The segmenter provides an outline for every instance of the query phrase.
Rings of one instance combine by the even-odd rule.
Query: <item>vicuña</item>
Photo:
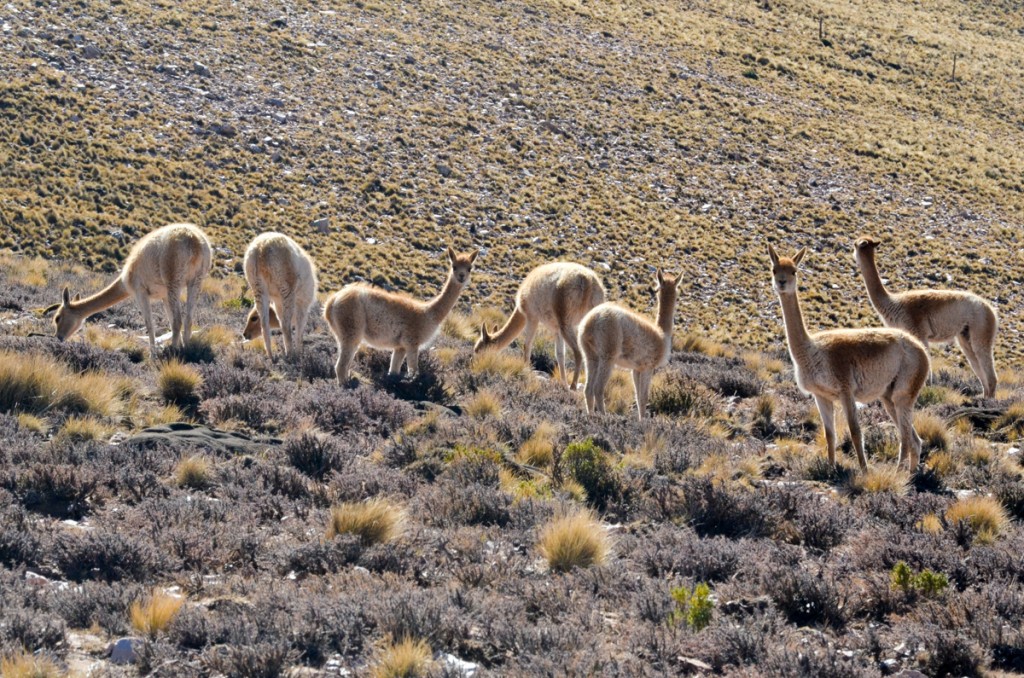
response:
[[[499,350],[507,346],[521,333],[525,332],[523,339],[524,358],[529,364],[533,340],[539,325],[543,325],[554,333],[558,378],[568,384],[568,377],[565,365],[565,346],[568,345],[573,354],[575,367],[570,389],[576,388],[583,361],[577,338],[578,325],[585,314],[605,300],[605,291],[599,277],[591,270],[576,263],[554,262],[535,267],[524,279],[517,292],[515,310],[502,328],[492,327],[490,332],[482,324],[479,338],[474,347],[475,353],[488,349]]]
[[[247,340],[262,335],[267,356],[273,361],[271,329],[281,329],[286,357],[291,358],[302,353],[304,332],[311,308],[314,304],[317,285],[315,265],[307,253],[292,239],[280,233],[268,232],[257,236],[250,244],[245,253],[243,268],[248,284],[254,295],[255,303],[247,317],[243,335]]]
[[[645,417],[651,381],[655,369],[667,362],[671,351],[673,318],[677,297],[678,276],[665,275],[659,267],[656,276],[658,291],[658,312],[656,324],[639,314],[616,304],[608,302],[598,305],[584,316],[578,329],[578,340],[585,357],[587,376],[585,391],[587,411],[591,414],[605,412],[605,388],[615,366],[631,369],[639,420]]]
[[[906,459],[912,472],[918,466],[922,442],[913,427],[913,407],[929,373],[930,366],[927,351],[919,341],[907,332],[891,328],[841,329],[809,334],[804,324],[797,293],[797,267],[807,251],[803,249],[792,258],[780,257],[770,243],[768,249],[772,267],[772,283],[781,303],[786,336],[797,384],[802,391],[814,397],[824,427],[829,462],[835,464],[836,436],[833,405],[838,401],[845,411],[852,441],[862,470],[868,468],[856,404],[880,400],[898,429],[900,441],[899,465]]]
[[[336,375],[340,385],[347,381],[352,360],[362,342],[375,348],[392,350],[389,374],[397,374],[406,360],[409,376],[416,375],[420,351],[432,342],[469,279],[471,270],[478,253],[457,254],[448,246],[447,255],[450,266],[449,274],[441,293],[431,300],[424,302],[359,283],[348,285],[328,298],[324,311],[324,317],[338,344],[338,359],[336,365]]]
[[[101,291],[89,297],[72,299],[68,288],[64,287],[61,303],[49,307],[47,311],[56,309],[54,320],[57,337],[63,341],[77,332],[87,318],[130,297],[134,297],[144,316],[152,354],[156,353],[156,340],[150,305],[150,299],[163,299],[171,316],[171,346],[182,346],[190,339],[193,309],[199,295],[202,282],[210,270],[212,258],[211,246],[205,234],[193,224],[171,224],[151,232],[138,241],[131,250],[117,279]],[[183,314],[181,296],[183,291],[187,294]]]
[[[893,294],[887,290],[877,270],[875,255],[879,242],[865,237],[857,239],[854,249],[855,259],[862,274],[871,303],[885,326],[902,329],[915,336],[928,348],[930,343],[948,343],[956,340],[982,386],[984,397],[991,398],[995,394],[997,379],[994,362],[994,347],[998,326],[997,315],[990,303],[977,295],[969,292],[948,290],[914,290]]]

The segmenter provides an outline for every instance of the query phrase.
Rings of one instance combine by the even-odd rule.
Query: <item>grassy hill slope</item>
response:
[[[285,10],[261,3],[9,3],[0,13],[5,79],[0,85],[0,246],[113,271],[137,235],[166,222],[189,219],[205,227],[222,250],[216,256],[222,272],[236,271],[245,242],[260,231],[276,228],[297,237],[317,256],[326,290],[360,277],[426,296],[442,281],[442,244],[486,248],[469,298],[506,306],[526,269],[560,256],[596,266],[614,296],[648,308],[651,267],[664,263],[687,274],[680,305],[685,326],[743,346],[779,345],[780,325],[764,275],[763,239],[814,249],[805,281],[811,324],[874,323],[849,256],[854,234],[867,231],[887,239],[879,262],[895,287],[943,284],[971,288],[997,301],[1005,323],[1000,357],[1021,357],[1021,218],[1024,214],[1024,83],[1020,82],[1024,18],[1007,3],[907,3],[871,0],[844,7],[822,2],[627,3],[545,2],[290,3]]]

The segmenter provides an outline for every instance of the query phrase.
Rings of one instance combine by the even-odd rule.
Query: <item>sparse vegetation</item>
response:
[[[424,640],[407,638],[396,642],[391,642],[386,644],[379,649],[377,659],[371,673],[374,678],[421,678],[429,675],[433,664],[431,651],[429,646]]]
[[[1008,524],[1009,519],[1006,511],[996,498],[984,496],[969,496],[959,500],[947,510],[945,516],[947,521],[953,524],[963,522],[968,526],[975,536],[983,541],[991,541],[1004,531]]]
[[[0,411],[39,414],[55,410],[62,410],[72,414],[94,414],[100,416],[107,416],[113,413],[117,406],[116,384],[96,373],[74,374],[68,367],[54,359],[35,353],[21,354],[4,350],[0,352]]]
[[[23,651],[0,658],[0,674],[6,678],[61,678],[66,675],[52,660],[44,656],[35,656]]]
[[[196,490],[202,490],[208,487],[212,481],[212,469],[209,460],[202,455],[196,454],[183,459],[177,463],[174,473],[175,483],[180,487],[184,487]]]
[[[167,404],[171,404],[183,407],[194,407],[198,402],[197,392],[202,383],[202,377],[194,367],[178,360],[170,360],[160,367],[157,384],[161,396]]]

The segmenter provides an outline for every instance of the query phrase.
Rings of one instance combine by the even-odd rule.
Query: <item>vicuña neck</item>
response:
[[[522,331],[526,324],[526,316],[517,305],[512,314],[503,327],[491,336],[487,344],[500,350],[510,344]]]
[[[128,298],[130,294],[124,284],[123,280],[120,276],[108,286],[95,294],[78,301],[72,301],[70,305],[71,310],[90,316],[113,306]]]
[[[884,285],[879,275],[873,254],[867,253],[862,253],[859,262],[862,275],[870,301],[877,311],[882,312],[891,304],[891,297]]]
[[[781,303],[786,334],[791,354],[795,357],[806,353],[811,344],[810,338],[803,321],[802,314],[797,294],[779,294]]]
[[[463,284],[457,283],[453,273],[449,273],[448,277],[442,290],[438,296],[428,302],[427,307],[428,316],[436,323],[442,322],[450,312],[457,300],[462,290]]]
[[[667,290],[663,288],[659,292],[658,299],[659,305],[657,323],[659,328],[663,335],[666,346],[670,350],[672,339],[672,331],[674,319],[674,313],[677,296],[676,290]]]

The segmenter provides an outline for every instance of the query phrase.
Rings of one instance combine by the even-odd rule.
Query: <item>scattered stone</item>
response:
[[[270,98],[266,100],[267,105],[274,107],[284,107],[285,103],[283,99],[277,98]]]
[[[86,45],[81,52],[82,57],[86,59],[92,59],[100,57],[103,53],[101,49],[94,45]]]
[[[178,71],[178,67],[173,64],[159,64],[155,67],[155,71],[159,73],[165,73],[171,75],[175,75]]]
[[[897,671],[899,667],[899,661],[893,658],[889,658],[880,662],[879,669],[883,675],[891,675]]]
[[[163,445],[184,449],[205,449],[222,454],[262,454],[270,447],[281,445],[281,440],[273,438],[250,438],[240,433],[223,431],[181,422],[150,427],[131,437],[124,443],[149,449]]]
[[[288,116],[283,113],[274,113],[272,117],[275,121],[282,124],[288,122]]]
[[[318,233],[322,234],[326,234],[330,232],[330,221],[329,217],[323,217],[317,219],[313,221],[311,225]]]
[[[682,656],[678,656],[677,659],[683,666],[688,667],[690,671],[711,671],[712,667],[706,663],[695,658]]]
[[[897,674],[895,674],[895,678],[928,678],[925,674],[919,671],[915,670],[904,670]]]
[[[197,60],[193,65],[193,71],[195,74],[206,78],[211,77],[212,74],[210,68]]]
[[[286,28],[288,24],[287,18],[285,16],[281,16],[274,19],[270,22],[270,25],[275,28]]]
[[[412,65],[416,63],[416,59],[410,55],[411,56],[406,56],[404,59],[404,63],[408,65]]]
[[[137,649],[143,642],[141,638],[127,637],[116,640],[110,646],[110,662],[117,665],[134,664],[137,657]]]
[[[224,137],[231,138],[237,136],[237,130],[230,124],[224,123],[226,124],[216,124],[212,126],[212,130],[217,134]]]
[[[446,653],[442,653],[439,658],[444,664],[447,669],[453,671],[458,671],[460,675],[470,678],[476,676],[479,670],[479,665],[468,661],[463,660],[454,655]]]
[[[444,164],[438,163],[435,167],[439,174],[446,178],[450,177],[452,174],[452,169],[448,166]]]

